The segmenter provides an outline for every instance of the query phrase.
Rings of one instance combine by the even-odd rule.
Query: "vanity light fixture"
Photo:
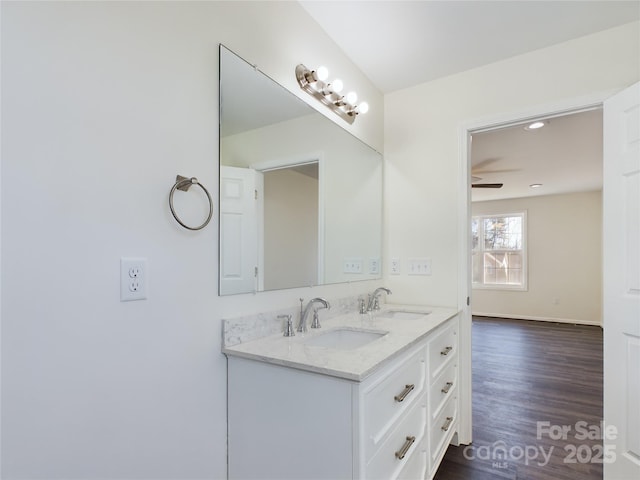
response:
[[[301,63],[295,68],[296,78],[298,83],[302,89],[325,105],[350,124],[352,124],[358,114],[366,114],[370,108],[366,102],[362,102],[356,106],[357,98],[356,92],[350,92],[343,96],[339,93],[343,90],[343,83],[340,79],[336,79],[331,82],[327,82],[328,76],[328,70],[324,67],[319,67],[315,70],[310,70]]]

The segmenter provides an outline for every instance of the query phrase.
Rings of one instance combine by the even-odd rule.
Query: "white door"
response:
[[[603,265],[604,337],[604,420],[610,431],[605,430],[603,442],[615,451],[615,461],[604,464],[604,480],[640,479],[640,82],[611,98],[604,103]]]
[[[220,175],[220,295],[255,292],[260,289],[259,275],[261,242],[260,243],[261,220],[260,203],[258,194],[262,177],[260,173],[252,169],[225,166],[221,166]]]

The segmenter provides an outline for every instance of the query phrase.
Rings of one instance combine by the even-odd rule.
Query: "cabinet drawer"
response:
[[[434,381],[429,389],[429,409],[432,419],[439,415],[442,408],[447,400],[455,395],[456,395],[458,380],[458,372],[457,357],[451,361]]]
[[[429,388],[429,401],[431,417],[434,418],[439,414],[444,404],[449,398],[453,396],[457,388],[457,358],[455,358],[445,367]]]
[[[406,464],[397,477],[397,480],[414,480],[423,479],[426,477],[428,462],[428,455],[426,438],[425,440],[424,438],[420,445],[417,446],[415,451],[408,460]]]
[[[439,375],[442,370],[457,353],[457,321],[450,321],[428,342],[429,362],[430,383]]]
[[[377,445],[383,441],[390,428],[403,412],[408,410],[426,389],[425,381],[426,373],[426,350],[422,348],[404,361],[379,383],[364,393],[364,401],[363,405],[364,413],[365,438],[367,454],[367,461],[375,450]]]
[[[430,426],[430,442],[431,464],[433,465],[435,460],[439,455],[444,447],[446,447],[445,442],[457,428],[457,399],[455,393],[445,403],[440,413],[432,422]]]
[[[419,455],[422,450],[420,446],[425,438],[427,421],[426,392],[414,404],[412,408],[391,432],[376,452],[372,459],[367,464],[365,477],[369,480],[373,479],[388,480],[397,478],[400,473],[409,464],[413,465],[414,456]]]

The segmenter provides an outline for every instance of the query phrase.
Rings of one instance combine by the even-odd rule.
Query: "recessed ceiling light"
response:
[[[530,124],[525,127],[525,130],[535,130],[541,128],[545,126],[545,122],[541,121],[537,121]]]
[[[539,188],[543,185],[539,183],[533,183],[535,184],[530,184],[530,188]]]

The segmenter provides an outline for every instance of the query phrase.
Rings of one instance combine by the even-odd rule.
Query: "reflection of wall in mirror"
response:
[[[287,168],[264,172],[264,290],[270,290],[318,284],[318,179],[298,172],[292,169]]]
[[[239,166],[244,166],[271,161],[285,161],[293,158],[310,160],[321,156],[324,164],[324,185],[322,185],[325,202],[324,213],[324,283],[333,283],[376,277],[380,275],[368,275],[368,259],[373,258],[379,259],[381,254],[382,164],[380,155],[358,140],[337,125],[318,114],[312,115],[221,138],[220,153],[221,163]],[[344,274],[343,269],[344,258],[363,258],[363,274]]]
[[[382,214],[382,163],[379,155],[360,142],[354,142],[345,131],[344,136],[336,136],[335,145],[339,147],[332,153],[331,160],[325,161],[325,214],[328,220],[325,232],[325,283],[332,283],[365,278],[377,278],[377,274],[369,275],[368,261],[381,256]],[[362,274],[346,274],[343,270],[343,261],[347,258],[360,258],[363,262]]]

